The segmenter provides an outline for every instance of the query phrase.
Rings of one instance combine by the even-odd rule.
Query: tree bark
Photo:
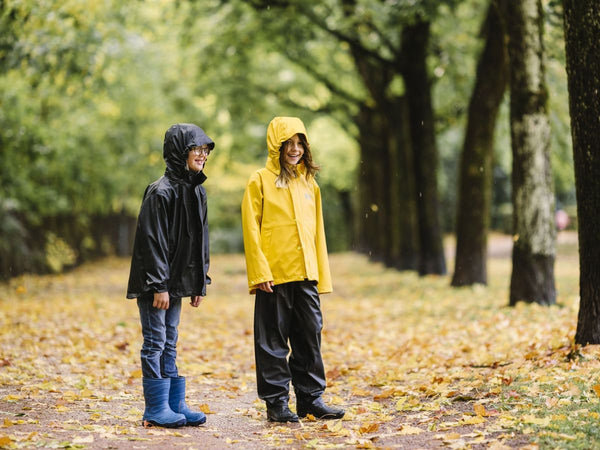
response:
[[[554,304],[556,300],[554,269],[556,234],[554,222],[554,201],[550,162],[550,128],[547,113],[547,92],[544,79],[545,71],[543,57],[543,13],[541,0],[508,0],[507,11],[508,48],[510,60],[511,107],[510,112],[512,152],[513,156],[512,187],[514,242],[512,258],[512,269],[509,304],[513,307],[518,301],[533,302],[546,305]]]
[[[600,265],[600,131],[600,43],[600,19],[597,0],[565,0],[563,3],[567,70],[577,202],[580,270],[580,305],[575,342],[582,345],[593,344],[600,344],[600,274],[597,269]]]
[[[419,271],[420,275],[433,274],[446,274],[446,268],[439,214],[439,203],[437,183],[438,153],[435,139],[434,118],[431,97],[431,87],[426,64],[427,49],[430,32],[430,23],[423,21],[404,27],[402,35],[402,54],[405,62],[403,73],[406,89],[406,95],[409,107],[410,132],[413,149],[415,173],[416,196],[419,224],[419,234],[420,252]]]
[[[388,265],[399,270],[418,270],[419,256],[420,252],[418,218],[415,189],[413,148],[410,136],[410,128],[408,118],[408,105],[405,97],[392,98],[389,114],[390,122],[390,134],[389,138],[390,158],[389,165],[391,169],[390,202],[390,224],[392,232],[390,245],[391,255]]]
[[[468,120],[459,172],[459,193],[457,218],[455,271],[451,283],[452,287],[476,284],[487,284],[487,235],[489,230],[492,180],[492,163],[495,125],[498,111],[503,99],[508,79],[508,56],[505,41],[505,33],[501,9],[505,0],[491,0],[482,30],[486,41],[478,63],[475,84],[469,106]]]
[[[375,193],[375,186],[370,180],[375,179],[376,173],[373,156],[371,152],[372,137],[368,128],[367,119],[370,115],[370,110],[365,106],[361,106],[361,109],[356,119],[356,123],[359,129],[359,133],[358,140],[360,148],[360,157],[357,178],[358,204],[357,223],[357,244],[354,250],[371,256],[373,252],[373,247],[372,236],[377,233],[377,227],[374,215],[372,211],[371,206]]]
[[[358,182],[361,220],[363,224],[361,233],[362,251],[366,252],[375,261],[386,261],[386,246],[391,229],[388,222],[389,210],[388,206],[389,186],[389,174],[387,164],[389,157],[386,139],[385,116],[375,109],[363,107],[357,119],[357,123],[359,127],[361,152],[361,168]]]

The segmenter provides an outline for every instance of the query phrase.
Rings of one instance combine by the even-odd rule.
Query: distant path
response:
[[[488,258],[510,258],[512,254],[513,240],[513,236],[505,234],[493,233],[488,236]],[[570,231],[562,231],[557,233],[557,245],[576,245],[578,241],[577,231],[568,230]],[[447,259],[453,259],[455,254],[455,242],[454,237],[447,239],[445,243]]]

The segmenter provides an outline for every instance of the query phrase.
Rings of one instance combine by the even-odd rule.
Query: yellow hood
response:
[[[318,293],[332,292],[332,285],[326,243],[320,189],[314,177],[299,176],[290,180],[286,187],[277,187],[277,178],[280,172],[279,151],[282,143],[298,133],[307,134],[301,119],[290,117],[275,117],[269,125],[267,132],[267,142],[269,153],[266,167],[258,170],[250,176],[241,205],[243,233],[249,292],[254,293],[260,284],[272,280],[275,285],[304,280],[316,281]],[[297,168],[303,170],[303,165]]]
[[[279,175],[281,169],[279,161],[279,149],[283,143],[297,133],[304,134],[308,142],[308,136],[304,124],[299,118],[293,117],[274,117],[268,126],[267,133],[267,146],[269,154],[266,166],[270,170]]]

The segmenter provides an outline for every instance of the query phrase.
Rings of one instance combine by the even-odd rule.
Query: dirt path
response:
[[[519,448],[530,441],[522,436],[513,436],[500,432],[489,434],[473,424],[454,428],[450,431],[423,431],[432,421],[421,414],[407,413],[390,417],[388,422],[373,426],[371,431],[365,430],[361,433],[351,432],[353,425],[360,424],[360,420],[354,414],[346,421],[319,422],[304,420],[297,424],[274,424],[266,421],[263,407],[256,402],[254,391],[234,396],[202,388],[196,395],[205,399],[210,397],[210,411],[207,423],[199,427],[185,427],[174,430],[140,427],[139,414],[144,407],[137,392],[124,393],[125,400],[113,399],[101,406],[92,399],[61,401],[61,394],[51,395],[37,400],[15,401],[3,401],[0,413],[0,434],[5,440],[0,448],[79,448],[102,449],[138,449],[155,448],[210,449],[331,448],[396,448],[427,449],[460,446],[466,442],[459,436],[479,437],[478,444],[471,444],[468,448]],[[14,389],[3,388],[0,394],[3,398],[18,395]],[[460,419],[461,413],[457,410],[443,417],[447,421]],[[356,404],[344,406],[359,408],[361,403],[358,399]],[[470,405],[464,404],[459,409],[472,410]],[[69,411],[59,410],[62,403]],[[498,441],[498,437],[502,438],[503,444]],[[10,442],[5,439],[10,435]]]
[[[512,344],[486,339],[481,330],[516,318],[497,318],[495,311],[505,304],[505,288],[449,291],[445,277],[421,278],[384,269],[356,255],[332,255],[332,268],[337,284],[336,293],[323,302],[326,324],[323,349],[328,376],[327,401],[346,408],[345,420],[327,422],[304,420],[297,424],[273,424],[266,421],[264,405],[256,399],[252,343],[252,300],[246,293],[244,265],[240,255],[216,255],[212,261],[213,293],[197,311],[186,306],[180,329],[180,374],[188,376],[188,405],[209,411],[206,425],[196,428],[186,427],[175,430],[140,427],[143,407],[139,366],[139,328],[136,305],[123,299],[128,260],[117,259],[91,264],[64,275],[20,278],[0,287],[0,448],[79,448],[102,449],[184,448],[188,449],[343,448],[516,448],[528,445],[532,436],[509,431],[519,424],[498,409],[502,384],[511,381],[508,374],[518,357],[509,353],[519,346],[526,348],[528,337]],[[511,239],[504,237],[494,244],[493,257],[505,255]],[[505,262],[498,267],[504,280]]]

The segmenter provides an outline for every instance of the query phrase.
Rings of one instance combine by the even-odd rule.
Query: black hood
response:
[[[172,126],[166,131],[164,140],[163,151],[163,155],[167,168],[165,174],[168,178],[184,181],[190,181],[190,176],[195,174],[189,171],[186,166],[189,150],[194,147],[207,145],[212,150],[214,147],[214,143],[201,128],[193,124],[181,123]]]

